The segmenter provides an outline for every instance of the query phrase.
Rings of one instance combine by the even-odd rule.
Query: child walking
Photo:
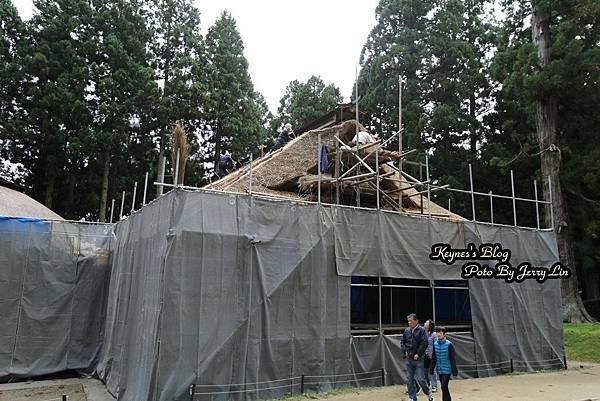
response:
[[[451,401],[451,396],[448,387],[451,375],[457,376],[458,374],[455,357],[455,350],[453,345],[446,337],[446,331],[445,327],[439,326],[436,329],[437,341],[434,342],[432,359],[430,366],[430,373],[433,373],[436,366],[442,391],[442,401]]]

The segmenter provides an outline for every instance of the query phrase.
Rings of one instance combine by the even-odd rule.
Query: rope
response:
[[[343,383],[350,383],[363,381],[376,379],[380,379],[382,377],[380,376],[373,376],[375,377],[371,377],[365,378],[352,380],[338,381],[330,382],[326,381],[322,381],[305,383],[305,385],[324,384],[324,383],[328,384],[330,383],[334,384]]]
[[[538,363],[543,362],[558,361],[563,362],[562,359],[558,358],[555,357],[555,358],[544,360],[538,360],[534,361],[528,360],[516,360],[513,362],[522,363]]]
[[[510,363],[510,360],[506,360],[508,361],[503,361],[490,363],[486,364],[476,364],[478,363],[473,364],[469,364],[457,365],[457,367],[461,367],[474,366],[478,367],[481,366],[481,367],[486,366],[491,366],[495,365],[508,364]]]
[[[314,378],[333,377],[338,377],[354,375],[363,375],[377,373],[381,374],[381,370],[375,370],[377,371],[372,371],[356,373],[339,374],[335,375],[306,375],[303,377],[308,378]]]
[[[297,377],[293,377],[289,378],[264,381],[248,383],[226,384],[196,384],[197,387],[216,387],[237,386],[242,386],[253,385],[269,383],[274,383],[288,381],[292,381],[301,379],[300,375]]]
[[[270,387],[259,389],[252,389],[242,390],[230,391],[208,392],[194,392],[193,395],[204,395],[225,394],[242,393],[251,392],[255,392],[269,390],[284,388],[290,388],[290,385],[285,385],[283,386],[278,386]],[[295,384],[291,386],[296,386],[300,384]]]

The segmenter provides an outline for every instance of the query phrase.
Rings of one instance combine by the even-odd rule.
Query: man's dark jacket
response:
[[[413,330],[409,327],[404,330],[403,336],[401,344],[402,346],[402,350],[404,354],[408,353],[411,359],[414,355],[414,354],[418,354],[421,359],[424,355],[428,344],[427,336],[423,327],[418,325]]]

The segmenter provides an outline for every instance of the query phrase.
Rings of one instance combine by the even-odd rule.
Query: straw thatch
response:
[[[29,217],[50,219],[57,220],[63,220],[63,218],[37,201],[22,193],[15,190],[0,186],[0,215],[20,217]]]
[[[321,135],[321,143],[325,145],[330,149],[335,149],[337,141],[333,138],[336,136],[346,143],[351,141],[356,131],[356,125],[354,121],[347,121],[339,125],[321,130],[315,130],[307,132],[297,137],[280,149],[256,160],[253,164],[252,179],[253,191],[262,192],[269,189],[276,190],[288,190],[292,188],[296,191],[298,186],[289,184],[295,182],[308,171],[316,168],[318,136]],[[206,188],[238,192],[247,192],[249,188],[249,165],[207,186]],[[362,124],[358,128],[363,130]]]
[[[360,206],[365,207],[377,207],[377,189],[374,176],[369,174],[364,164],[356,169],[354,174],[362,174],[365,178],[345,179],[339,182],[333,178],[335,157],[339,157],[346,170],[358,162],[353,154],[357,148],[346,147],[342,148],[335,137],[339,138],[344,144],[348,144],[354,136],[357,128],[355,121],[350,120],[333,127],[306,132],[288,143],[282,148],[268,154],[252,162],[252,192],[255,193],[291,199],[317,201],[319,180],[321,187],[321,201],[327,203],[336,203],[338,187],[340,204],[356,205],[356,190],[360,189]],[[389,210],[398,210],[399,189],[403,187],[402,208],[405,212],[419,214],[431,214],[435,216],[453,219],[463,218],[433,203],[429,204],[426,196],[410,196],[418,193],[422,188],[409,188],[411,185],[400,179],[399,173],[392,167],[384,163],[398,160],[398,152],[381,149],[377,152],[379,165],[376,167],[375,148],[369,145],[362,145],[357,152],[362,157],[371,154],[366,162],[374,172],[379,168],[380,180],[380,207]],[[247,165],[225,177],[206,186],[209,189],[246,193],[250,192],[250,165]],[[328,147],[330,160],[328,173],[317,175],[317,152],[319,135],[322,143]],[[359,124],[359,130],[365,130],[363,126]]]
[[[171,143],[171,157],[172,167],[175,175],[175,170],[177,163],[177,155],[179,151],[179,166],[177,184],[184,184],[185,168],[189,153],[189,146],[184,128],[180,124],[176,124],[171,134],[170,145]]]

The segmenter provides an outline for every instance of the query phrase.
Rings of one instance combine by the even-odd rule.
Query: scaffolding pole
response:
[[[147,188],[149,172],[146,172],[145,176],[144,189],[143,196],[143,200],[142,205],[144,205],[146,204],[146,200]]]
[[[402,76],[398,76],[399,89],[398,93],[399,103],[398,110],[399,114],[398,129],[399,136],[398,137],[398,150],[400,157],[398,161],[399,177],[402,178],[403,163],[402,156],[403,145],[402,122]],[[398,199],[399,207],[399,211],[402,212],[402,199],[403,193],[402,190],[399,194],[399,201]]]
[[[321,134],[319,131],[318,136],[317,157],[318,178],[318,202],[320,205],[321,201]]]
[[[381,209],[380,208],[380,184],[379,179],[380,181],[379,169],[379,165],[378,152],[377,150],[375,154],[376,162],[375,160],[376,170],[376,197],[377,210]]]
[[[514,181],[513,170],[510,170],[511,184],[512,203],[513,209],[514,227],[515,225],[516,228],[517,224],[516,203]]]
[[[470,188],[471,197],[472,209],[472,213],[473,221],[476,222],[475,202],[474,197],[474,186],[473,181],[472,166],[470,162],[469,164],[469,168]]]
[[[114,213],[113,214],[114,210],[115,200],[113,197],[111,204],[111,208],[110,223],[114,222],[113,221],[113,217]]]
[[[539,212],[538,197],[537,182],[538,181],[534,180],[534,187],[535,203],[536,215],[537,229],[540,229],[540,221]]]
[[[428,217],[431,217],[431,199],[430,188],[431,188],[429,183],[430,181],[429,168],[428,160],[428,156],[427,154],[425,155],[426,159],[426,175],[427,185],[428,213]]]
[[[179,167],[180,159],[180,149],[177,149],[176,161],[175,170],[175,174],[173,178],[173,183],[176,187],[178,184]]]
[[[253,155],[251,152],[250,156],[250,160],[249,177],[249,193],[251,197],[252,195],[253,175]]]
[[[122,194],[122,198],[120,212],[119,218],[121,219],[123,216],[124,203],[125,197],[125,191],[123,191]]]
[[[358,65],[356,65],[355,74],[355,123],[356,121],[355,128],[356,142],[357,150],[360,144],[359,137],[359,111],[358,88]],[[357,207],[360,207],[360,197],[361,195],[359,186],[356,189],[357,198],[356,196]],[[358,173],[360,173],[360,166],[358,166]],[[361,158],[357,156],[359,159]]]
[[[134,182],[134,186],[132,200],[132,204],[131,211],[132,213],[135,209],[135,203],[137,192],[137,182],[138,181]]]
[[[548,176],[549,196],[549,204],[551,223],[551,229],[554,230],[554,225],[555,227],[554,220],[553,204],[553,200],[552,181],[551,176]]]
[[[164,183],[166,164],[166,156],[163,156],[163,159],[161,167],[158,173],[158,182],[160,183]],[[159,186],[159,196],[163,194],[163,186]]]
[[[493,194],[491,190],[489,191],[490,203],[490,208],[491,220],[491,224],[494,224],[494,220],[493,205]]]

